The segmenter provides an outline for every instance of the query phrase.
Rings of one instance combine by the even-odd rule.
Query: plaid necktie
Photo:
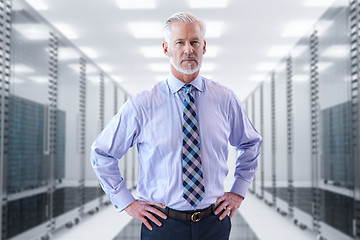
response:
[[[198,126],[198,120],[196,112],[196,107],[194,103],[194,99],[191,93],[191,87],[193,86],[187,84],[185,87],[185,92],[184,109],[183,116],[184,120],[183,129],[183,152],[182,156],[183,186],[183,197],[195,208],[203,198],[205,193],[203,177],[201,160],[200,151],[200,140]]]

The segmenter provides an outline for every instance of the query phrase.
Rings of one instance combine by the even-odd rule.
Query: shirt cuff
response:
[[[113,205],[114,205],[118,212],[121,212],[128,206],[133,202],[135,201],[135,199],[131,193],[127,188],[125,188],[115,195],[112,196],[110,200]]]
[[[245,196],[248,191],[248,189],[250,185],[250,183],[242,179],[238,178],[236,178],[234,183],[230,191],[231,192],[235,193],[245,198]]]

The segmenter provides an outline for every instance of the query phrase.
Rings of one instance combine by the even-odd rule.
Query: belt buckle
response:
[[[191,219],[193,222],[197,222],[201,220],[199,217],[200,212],[196,212],[191,215]]]

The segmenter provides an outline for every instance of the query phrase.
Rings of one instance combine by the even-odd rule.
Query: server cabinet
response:
[[[333,23],[329,26],[318,25],[319,47],[319,65],[319,148],[318,157],[321,171],[317,173],[319,177],[320,195],[321,202],[320,223],[320,233],[327,238],[340,239],[352,238],[353,232],[353,201],[354,177],[353,160],[351,156],[351,114],[350,75],[350,54],[348,25],[349,17],[349,8],[347,7],[339,7],[334,11],[328,11],[319,21],[319,23],[332,18]]]
[[[312,194],[311,189],[312,185],[311,180],[311,136],[310,95],[310,78],[309,74],[310,70],[310,58],[309,37],[303,37],[298,42],[295,47],[291,50],[292,64],[293,100],[292,98],[293,106],[293,174],[294,198],[293,219],[294,223],[304,228],[312,229]]]
[[[60,227],[66,224],[70,224],[77,221],[81,213],[83,180],[82,171],[84,167],[83,157],[81,151],[80,137],[81,125],[80,88],[81,84],[80,73],[81,72],[79,60],[81,56],[79,52],[67,43],[65,39],[59,37],[58,64],[58,85],[57,102],[58,110],[62,113],[57,119],[58,123],[57,132],[59,132],[58,136],[61,140],[56,152],[59,164],[55,165],[55,177],[56,185],[53,197],[53,214],[55,229]]]
[[[97,177],[91,165],[90,160],[90,148],[95,139],[101,131],[103,127],[104,115],[103,105],[104,99],[104,80],[98,68],[91,62],[87,62],[86,67],[86,115],[85,122],[86,120],[85,157],[85,163],[84,167],[85,171],[84,204],[84,212],[92,213],[98,210],[100,203],[99,198],[102,191],[99,184]]]
[[[4,187],[2,221],[2,238],[21,237],[25,232],[28,237],[35,237],[47,231],[47,226],[50,222],[51,197],[53,185],[51,167],[54,163],[54,154],[50,151],[53,126],[53,108],[49,93],[50,65],[50,56],[47,50],[49,46],[50,30],[47,26],[21,11],[13,11],[11,17],[12,25],[10,54],[11,66],[11,72],[8,121],[8,150],[3,152],[6,162],[4,169],[3,180]],[[28,34],[36,28],[37,34]]]
[[[275,153],[275,160],[274,158],[275,166],[276,188],[276,204],[277,210],[283,214],[286,214],[288,210],[288,187],[287,181],[288,177],[287,172],[288,172],[287,149],[287,128],[284,126],[287,126],[287,108],[286,104],[287,92],[286,81],[287,83],[286,63],[286,59],[283,59],[275,69],[275,87],[276,91],[275,106],[275,141],[276,146]]]
[[[271,80],[273,75],[270,75],[267,80],[264,81],[263,86],[264,110],[264,127],[263,132],[261,132],[262,138],[263,136],[262,150],[264,154],[264,200],[266,204],[272,205],[274,204],[273,199],[273,194],[272,187],[273,181],[272,154],[273,147],[272,136],[272,106],[272,87],[271,89],[272,84]]]
[[[252,122],[255,127],[260,134],[263,131],[262,126],[262,85],[260,85],[254,90],[253,97],[254,105],[253,103],[254,109],[254,122]],[[256,174],[254,181],[255,181],[255,192],[258,197],[262,199],[263,198],[263,194],[262,190],[264,186],[263,185],[263,167],[264,163],[263,160],[262,151],[260,151],[260,155],[258,157],[258,166]]]

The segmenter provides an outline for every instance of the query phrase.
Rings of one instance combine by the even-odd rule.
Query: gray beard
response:
[[[179,65],[175,65],[175,63],[174,63],[172,55],[170,53],[170,62],[175,69],[180,72],[185,74],[190,75],[198,71],[201,67],[201,63],[199,64],[198,65],[195,69],[191,69],[191,65],[189,62],[188,67],[189,67],[188,70],[186,70],[182,68],[181,67],[179,63]]]

